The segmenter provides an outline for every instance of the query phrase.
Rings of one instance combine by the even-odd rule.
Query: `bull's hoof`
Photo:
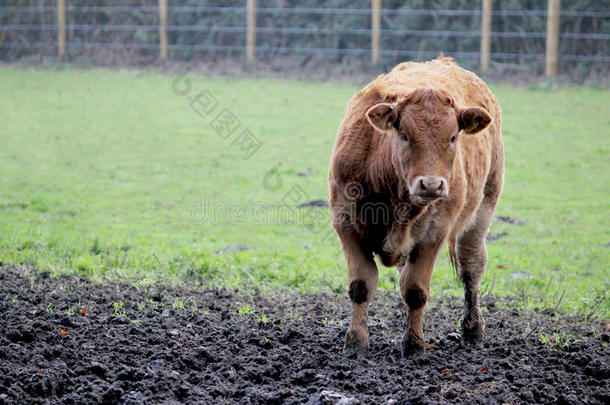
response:
[[[402,357],[410,357],[415,356],[424,352],[425,348],[423,339],[418,339],[406,334],[403,338],[401,346]]]
[[[349,346],[345,344],[343,349],[343,353],[346,358],[355,359],[360,359],[367,358],[369,353],[369,347],[361,342],[357,342],[354,346]]]
[[[484,328],[482,324],[476,324],[472,327],[468,327],[462,326],[462,338],[465,343],[473,345],[481,344],[484,336]]]
[[[367,357],[369,352],[368,333],[363,330],[348,330],[345,337],[345,342],[343,350],[344,355],[349,358],[357,358],[359,359]]]

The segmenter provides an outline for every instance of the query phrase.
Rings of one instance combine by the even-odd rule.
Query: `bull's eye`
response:
[[[400,135],[402,139],[406,142],[409,142],[409,140],[408,136],[406,132],[400,132]]]
[[[451,143],[455,143],[455,142],[457,138],[456,134],[455,136],[454,134],[451,138]]]

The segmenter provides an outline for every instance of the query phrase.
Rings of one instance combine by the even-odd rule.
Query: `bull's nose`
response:
[[[414,179],[412,188],[412,193],[416,196],[426,199],[434,199],[447,196],[448,192],[447,182],[443,177],[435,176],[419,176]]]

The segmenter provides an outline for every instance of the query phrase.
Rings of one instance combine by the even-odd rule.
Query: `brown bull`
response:
[[[484,323],[479,306],[479,284],[487,262],[485,237],[502,190],[504,166],[500,108],[494,96],[483,81],[474,74],[461,68],[450,59],[442,57],[425,63],[402,63],[385,75],[381,75],[352,98],[338,132],[330,166],[329,181],[333,224],[340,238],[348,266],[348,292],[352,307],[352,319],[345,338],[346,349],[362,354],[368,352],[369,344],[367,310],[377,288],[378,276],[374,255],[386,266],[397,266],[400,276],[400,289],[408,310],[407,328],[402,344],[403,354],[424,349],[423,315],[435,262],[443,243],[447,241],[449,254],[464,286],[465,304],[462,325],[463,339],[474,343],[483,335]]]

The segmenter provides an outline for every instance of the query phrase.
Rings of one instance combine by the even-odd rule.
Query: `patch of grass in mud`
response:
[[[4,68],[0,74],[0,164],[0,262],[32,266],[57,273],[72,272],[94,279],[185,282],[240,287],[308,291],[320,289],[344,291],[346,272],[339,244],[329,225],[327,211],[318,207],[296,208],[295,204],[327,197],[326,175],[332,144],[347,101],[359,86],[342,83],[311,83],[273,79],[246,79],[189,77],[189,84],[174,77],[130,70],[32,70]],[[610,317],[610,258],[609,207],[610,95],[607,91],[579,88],[547,90],[493,86],[502,107],[507,160],[506,187],[497,214],[507,219],[494,223],[490,233],[501,236],[489,244],[489,266],[482,285],[483,292],[516,297],[527,307],[538,307]],[[439,261],[432,281],[432,295],[461,295],[460,287],[444,255]],[[210,125],[225,108],[241,122],[235,133],[224,139]],[[263,143],[248,160],[237,137],[246,128]],[[380,277],[381,289],[396,289],[396,270],[383,268]],[[203,103],[210,93],[218,103],[212,113],[205,113]]]

